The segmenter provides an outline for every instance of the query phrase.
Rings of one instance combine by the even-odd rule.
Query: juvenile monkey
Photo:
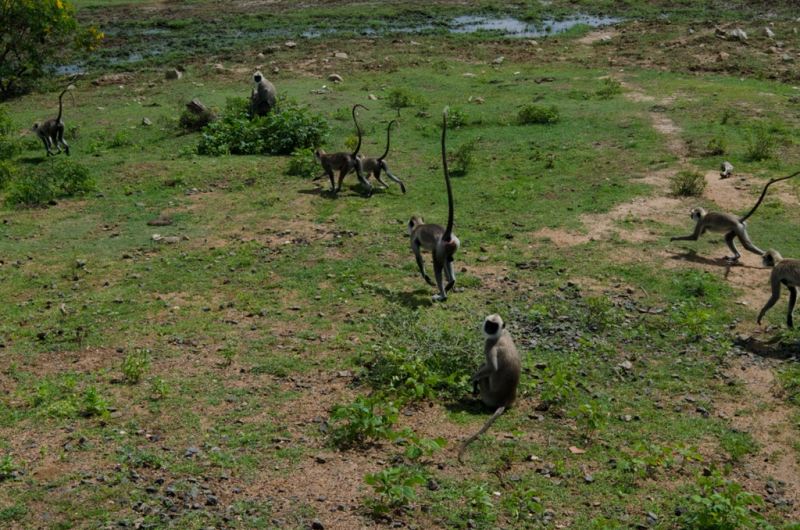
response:
[[[385,153],[379,157],[367,157],[362,154],[357,155],[361,160],[364,173],[368,175],[372,174],[384,187],[388,188],[388,184],[383,181],[381,177],[381,170],[385,171],[389,178],[400,185],[403,194],[407,193],[403,182],[392,174],[389,169],[385,159],[389,151],[390,143],[390,131],[393,123],[397,123],[399,129],[399,122],[396,120],[392,120],[387,127],[387,144]],[[351,173],[356,169],[355,168],[349,172]]]
[[[265,116],[275,107],[276,101],[276,91],[272,83],[267,80],[259,70],[253,74],[254,87],[251,92],[251,100],[249,110],[249,114],[251,118],[255,116]]]
[[[788,328],[793,329],[793,323],[792,314],[796,304],[797,298],[797,287],[800,286],[800,260],[794,259],[785,259],[776,251],[771,249],[762,256],[762,263],[764,267],[772,268],[770,279],[772,293],[770,298],[761,310],[757,319],[759,326],[763,317],[767,311],[775,305],[780,297],[781,289],[781,285],[785,285],[789,291],[790,295],[787,316],[787,324]]]
[[[47,156],[54,156],[50,148],[54,145],[57,150],[57,154],[61,154],[61,148],[58,143],[63,145],[67,156],[71,155],[68,143],[64,139],[65,125],[61,118],[63,109],[62,102],[62,96],[69,91],[75,107],[75,100],[74,95],[71,91],[75,86],[69,85],[59,96],[59,110],[57,118],[48,120],[43,123],[35,122],[32,128],[37,134],[43,142],[47,151]]]
[[[758,201],[744,217],[740,218],[732,214],[719,212],[707,212],[702,208],[696,208],[692,210],[691,217],[697,224],[692,235],[671,237],[670,241],[683,240],[695,241],[707,231],[725,234],[724,238],[727,245],[734,255],[724,257],[733,261],[738,260],[741,256],[735,245],[734,238],[737,237],[746,249],[763,257],[764,252],[752,244],[746,230],[745,222],[756,210],[765,196],[768,188],[771,184],[794,177],[800,173],[797,172],[789,176],[777,179],[772,179],[766,184]]]
[[[496,408],[495,412],[480,431],[464,442],[459,450],[458,459],[462,462],[462,457],[468,445],[489,429],[499,416],[515,402],[521,371],[521,364],[519,355],[510,334],[505,328],[505,324],[499,315],[493,314],[485,318],[482,329],[482,333],[485,338],[484,347],[485,361],[472,377],[471,381],[475,387],[479,386],[483,403],[489,407]]]
[[[315,153],[315,160],[322,165],[324,171],[312,181],[317,181],[327,174],[331,182],[331,192],[336,192],[340,191],[344,178],[351,170],[355,169],[359,180],[368,191],[368,196],[373,195],[373,188],[363,175],[362,161],[357,156],[362,143],[362,133],[359,125],[356,119],[356,108],[360,107],[369,110],[364,105],[356,104],[352,110],[352,116],[358,132],[358,143],[353,153],[339,152],[330,154],[326,154],[323,149],[318,149]],[[333,170],[340,170],[339,176],[338,188],[336,188]]]
[[[448,298],[446,293],[454,287],[456,281],[454,273],[453,257],[460,247],[460,243],[457,237],[452,233],[454,212],[453,198],[449,174],[447,166],[446,143],[447,108],[444,108],[443,115],[442,151],[444,173],[448,195],[449,211],[447,228],[437,224],[425,224],[420,216],[413,216],[408,223],[411,249],[415,255],[417,264],[424,279],[430,285],[434,285],[425,271],[421,250],[430,251],[433,263],[437,286],[440,292],[434,296],[434,301],[444,301]],[[443,271],[448,283],[444,287],[442,275]]]

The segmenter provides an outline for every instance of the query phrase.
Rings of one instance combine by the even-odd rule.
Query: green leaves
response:
[[[414,486],[426,483],[422,475],[411,468],[400,467],[388,468],[378,473],[365,475],[365,482],[373,488],[380,496],[380,500],[367,499],[366,504],[372,507],[375,513],[388,513],[391,507],[401,506],[406,504],[415,498]]]

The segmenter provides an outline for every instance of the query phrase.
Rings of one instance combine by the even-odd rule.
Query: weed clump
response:
[[[58,197],[69,197],[91,191],[96,188],[96,183],[87,167],[80,163],[69,159],[61,159],[44,170],[32,169],[26,169],[22,171],[13,171],[9,174],[10,178],[10,184],[6,199],[8,205],[33,205],[46,203]],[[0,171],[4,165],[0,165]]]
[[[474,154],[476,150],[476,140],[474,140],[463,144],[453,152],[451,152],[449,157],[452,161],[454,165],[453,174],[464,176],[474,165],[476,160]]]
[[[469,125],[471,120],[469,114],[460,107],[454,106],[449,109],[447,117],[447,127],[453,129],[463,127]]]
[[[420,107],[421,111],[425,109],[427,105],[423,97],[418,94],[413,93],[405,89],[399,88],[395,88],[390,91],[386,99],[387,106],[391,109],[396,110],[399,118],[400,116],[400,111],[405,108]]]
[[[759,127],[755,129],[752,136],[748,140],[748,145],[744,157],[745,161],[752,162],[758,162],[772,158],[775,147],[775,142],[774,138],[768,129]]]
[[[682,170],[670,178],[670,188],[672,192],[679,196],[700,196],[704,190],[707,184],[704,176],[699,172],[691,170]]]
[[[621,81],[611,78],[607,78],[603,80],[603,87],[599,89],[595,92],[595,96],[599,99],[603,100],[607,100],[611,99],[615,96],[622,93]]]
[[[318,167],[315,159],[314,152],[311,148],[307,148],[303,149],[297,149],[292,152],[286,172],[287,175],[308,178],[314,177],[317,171]]]
[[[227,103],[224,116],[203,128],[197,148],[198,154],[215,156],[263,154],[273,156],[288,155],[297,149],[314,148],[320,145],[329,132],[327,121],[320,115],[312,115],[306,108],[289,101],[282,104],[279,110],[274,110],[266,116],[256,117],[251,121],[247,118],[247,100],[243,98],[230,98]]]
[[[524,125],[531,124],[555,124],[559,122],[561,118],[561,112],[560,108],[554,105],[547,108],[534,105],[523,107],[519,112],[518,117],[519,122]]]

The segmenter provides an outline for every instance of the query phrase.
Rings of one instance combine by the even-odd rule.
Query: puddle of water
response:
[[[141,34],[148,35],[156,35],[169,34],[172,32],[169,30],[155,29],[151,29],[149,30],[144,30]]]
[[[505,32],[505,36],[522,38],[539,37],[544,35],[561,33],[579,24],[583,24],[593,27],[618,23],[621,19],[609,17],[597,17],[581,15],[576,17],[560,21],[552,20],[546,20],[537,25],[528,24],[515,18],[489,18],[473,16],[464,16],[453,18],[450,31],[454,33],[473,33],[480,30],[499,31]]]
[[[58,66],[53,68],[53,72],[59,75],[69,75],[78,73],[82,73],[84,70],[82,65],[76,64],[66,65]]]
[[[114,57],[109,59],[109,63],[113,64],[122,63],[127,63],[136,62],[142,60],[143,56],[140,54],[132,54],[127,58],[118,58]]]

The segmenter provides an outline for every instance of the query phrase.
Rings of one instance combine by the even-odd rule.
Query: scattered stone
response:
[[[275,67],[274,67],[272,71],[274,75],[275,74],[278,74],[280,70],[279,69],[277,66]]]
[[[198,448],[193,446],[190,446],[185,449],[184,457],[188,458],[196,455],[200,453]]]
[[[293,48],[296,47],[296,43],[292,41],[286,41],[284,45],[289,48]]]
[[[723,60],[727,60],[730,56],[731,55],[725,52],[719,52],[718,56],[718,60],[725,61]]]
[[[152,122],[146,117],[145,116],[142,120],[142,124],[145,126],[149,126],[152,125]]]
[[[219,72],[223,72],[225,69],[223,65],[219,63],[218,63],[213,66],[213,68],[214,70],[219,73]]]
[[[465,74],[461,74],[465,77],[471,78],[475,78],[476,76],[475,74],[469,73],[463,73]]]
[[[497,65],[501,65],[504,60],[504,56],[501,56],[492,61],[492,64]]]
[[[593,483],[594,481],[594,479],[592,475],[587,473],[586,475],[585,473],[584,479],[586,482],[587,483]]]
[[[724,161],[721,166],[721,169],[720,176],[722,179],[731,177],[733,172],[734,168],[730,162],[726,161]]]
[[[337,74],[330,74],[327,79],[332,82],[337,83],[342,83],[343,81],[342,77]]]
[[[478,104],[482,104],[486,101],[483,98],[479,97],[475,99],[475,103]]]
[[[687,32],[687,35],[692,35],[696,32],[693,29],[689,28]]]
[[[737,29],[732,30],[729,34],[730,37],[741,41],[746,41],[747,39],[747,33],[742,30],[737,28]]]
[[[171,217],[164,215],[159,215],[158,217],[147,222],[147,226],[168,226],[174,223]]]
[[[315,518],[312,522],[311,526],[312,530],[324,530],[324,526],[323,526],[322,522]]]
[[[688,512],[688,508],[685,506],[677,506],[675,510],[675,515],[679,517],[683,516],[684,515]]]
[[[782,60],[786,62],[793,62],[794,60],[794,58],[788,54],[784,54],[782,57]]]
[[[368,97],[368,99],[373,101],[377,100],[377,98],[374,94],[370,94]]]
[[[763,34],[769,38],[774,38],[775,36],[774,32],[768,27],[765,27],[763,31]]]
[[[337,58],[343,59],[347,59],[348,57],[347,53],[343,52],[337,52],[333,55]]]
[[[626,370],[627,371],[631,371],[633,368],[633,366],[631,362],[629,361],[623,361],[625,362],[619,364],[618,366]]]
[[[168,80],[178,80],[182,78],[183,74],[182,72],[176,69],[174,70],[170,70],[166,72],[165,77]]]
[[[611,36],[607,35],[603,35],[600,39],[600,41],[605,42],[609,42],[612,40]]]
[[[431,479],[430,478],[427,484],[427,488],[431,491],[437,491],[440,489],[440,485],[435,480]]]
[[[316,462],[320,464],[324,464],[326,463],[326,459],[322,456],[316,456],[315,459]]]

